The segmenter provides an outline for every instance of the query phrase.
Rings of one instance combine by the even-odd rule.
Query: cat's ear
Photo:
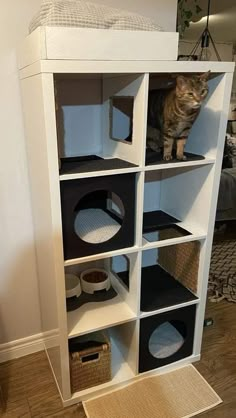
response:
[[[179,91],[180,90],[182,91],[186,89],[188,85],[188,79],[187,81],[186,77],[182,76],[177,76],[176,80],[176,84]]]
[[[209,71],[200,75],[199,78],[201,81],[208,81],[210,77],[211,72],[209,69]]]

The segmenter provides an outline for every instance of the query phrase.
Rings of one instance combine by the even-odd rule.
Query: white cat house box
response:
[[[73,60],[114,61],[173,61],[177,59],[178,43],[178,34],[174,32],[117,30],[82,28],[56,27],[45,27],[41,26],[32,32],[26,39],[20,51],[19,58],[19,67],[23,68],[32,63],[41,60]]]

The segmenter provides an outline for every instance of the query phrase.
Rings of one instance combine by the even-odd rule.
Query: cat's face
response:
[[[185,76],[178,76],[176,79],[176,95],[180,103],[184,105],[186,108],[193,109],[198,109],[207,95],[209,90],[207,82],[210,75],[210,70],[209,72],[202,74],[199,76],[196,75],[187,77]]]

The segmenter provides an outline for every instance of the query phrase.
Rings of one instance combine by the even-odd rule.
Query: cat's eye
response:
[[[204,95],[207,91],[207,89],[203,89],[201,92],[201,95]]]
[[[189,92],[188,95],[189,97],[193,97],[193,93]]]

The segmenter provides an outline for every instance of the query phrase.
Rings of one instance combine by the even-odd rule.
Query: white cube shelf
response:
[[[138,307],[138,296],[136,290],[139,285],[137,281],[139,280],[139,253],[132,253],[130,254],[104,258],[91,262],[77,264],[72,266],[66,267],[65,273],[73,273],[80,277],[82,272],[91,269],[102,269],[106,271],[110,280],[111,287],[108,291],[96,292],[92,295],[86,295],[83,291],[81,296],[67,301],[67,308],[68,338],[72,338],[81,335],[106,328],[110,326],[129,321],[137,317]]]
[[[191,235],[196,237],[206,236],[209,219],[209,207],[210,203],[208,198],[209,189],[212,179],[214,168],[212,164],[199,167],[194,166],[185,168],[179,167],[163,170],[145,171],[144,194],[143,236],[143,245],[148,246],[155,242],[161,242],[167,238],[159,233],[165,228],[170,230],[168,239],[172,242],[178,242],[178,240],[189,239]],[[161,219],[164,214],[170,216],[170,219]],[[149,216],[152,216],[152,222],[149,221]]]
[[[93,175],[104,170],[108,170],[127,169],[142,165],[142,155],[140,151],[140,143],[142,143],[142,128],[145,122],[145,114],[142,109],[145,101],[145,77],[138,75],[108,75],[104,78],[102,74],[80,74],[75,77],[67,74],[62,76],[56,75],[54,80],[55,84],[57,108],[57,124],[59,157],[64,161],[65,169],[62,162],[61,179],[69,178],[69,174],[78,174],[87,172],[94,171]],[[90,159],[87,165],[82,158],[94,156],[105,159],[104,163],[99,160],[92,163]],[[77,172],[75,161],[75,157],[79,157]],[[131,100],[130,118],[128,106]],[[72,157],[72,164],[69,163]]]
[[[165,33],[115,33],[109,38],[106,31],[47,28],[39,28],[26,39],[20,53],[20,74],[34,218],[42,323],[42,332],[54,330],[55,338],[45,342],[51,365],[65,406],[104,392],[138,376],[140,371],[156,373],[169,369],[168,358],[163,362],[152,362],[145,349],[144,355],[149,357],[145,364],[140,350],[146,322],[151,330],[164,319],[175,325],[175,317],[182,318],[186,312],[191,312],[191,320],[188,324],[189,347],[169,360],[172,368],[198,360],[200,356],[208,276],[217,199],[234,64],[218,62],[176,62],[177,47],[177,35]],[[60,186],[64,182],[83,181],[83,184],[93,184],[104,176],[110,176],[110,185],[125,173],[135,173],[135,188],[134,245],[127,248],[114,247],[110,250],[87,254],[82,257],[64,259]],[[201,156],[201,158],[178,162],[146,161],[146,139],[148,90],[169,81],[171,75],[201,73],[211,70],[210,92],[192,129],[186,147],[187,152]],[[68,340],[103,328],[112,336],[112,380],[103,385],[71,394],[69,362]],[[93,267],[105,268],[109,273],[117,296],[110,300],[85,303],[74,310],[66,311],[65,272],[73,272],[79,275],[83,270]],[[151,300],[151,306],[145,306],[145,295],[150,290],[148,268],[154,272],[152,285],[158,291],[158,264],[172,277],[171,282],[174,287],[179,280],[185,289],[179,300],[174,299],[162,307]],[[176,274],[168,258],[171,250],[178,261],[180,248],[199,251],[195,269],[194,288],[187,282],[181,282],[179,269]],[[82,169],[75,165],[68,171],[59,170],[59,159],[78,158],[94,155],[103,159],[104,163],[85,162]],[[162,225],[156,225],[156,211],[162,211]],[[81,42],[83,33],[89,35],[85,50]],[[115,166],[110,163],[116,158],[126,163],[122,166]],[[112,202],[108,210],[116,212],[116,202]],[[170,230],[165,231],[166,214],[170,217],[167,224]],[[113,48],[122,42],[122,49]],[[147,213],[154,213],[151,218],[147,219]]]

